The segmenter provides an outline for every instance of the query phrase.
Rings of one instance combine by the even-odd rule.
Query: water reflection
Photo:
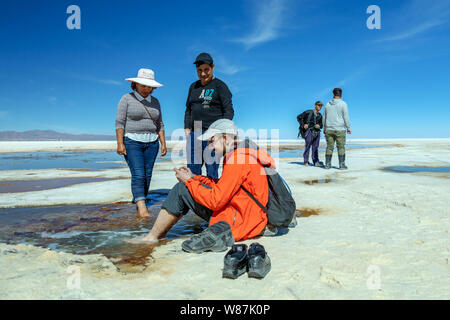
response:
[[[25,192],[45,190],[66,187],[71,185],[83,183],[98,182],[108,181],[117,179],[112,178],[80,177],[71,177],[69,178],[56,178],[52,179],[30,180],[0,180],[0,193],[12,193]]]
[[[13,153],[0,153],[0,170],[13,170],[36,169],[64,169],[87,170],[99,170],[120,168],[127,167],[124,157],[119,155],[114,151],[91,150],[87,151],[75,151],[53,152]],[[158,157],[156,161],[158,162],[166,159],[170,159],[170,153],[163,158]]]
[[[278,151],[279,155],[279,158],[295,158],[299,157],[303,158],[304,147],[303,145],[295,146],[297,147],[291,146],[287,147],[280,145]],[[370,148],[383,147],[387,147],[390,145],[374,145],[352,144],[347,144],[346,147],[348,149],[355,149]],[[318,151],[321,152],[325,152],[326,148],[326,146],[324,145],[320,145]],[[333,150],[337,150],[336,146]]]
[[[419,172],[450,173],[450,166],[390,166],[383,169],[387,171],[402,172],[414,173]]]
[[[102,151],[95,150],[91,151],[76,151],[54,152],[15,153],[0,153],[0,170],[12,170],[35,169],[52,169],[56,168],[89,169],[94,169],[98,170],[105,169],[121,168],[126,166],[124,159],[116,153],[111,151]]]

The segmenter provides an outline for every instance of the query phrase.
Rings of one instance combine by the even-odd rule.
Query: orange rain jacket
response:
[[[267,215],[249,196],[241,187],[242,186],[246,189],[261,203],[267,205],[269,194],[267,177],[262,164],[275,169],[275,160],[263,149],[257,150],[250,148],[238,148],[225,155],[222,175],[219,180],[214,180],[208,177],[197,175],[187,181],[186,185],[188,189],[195,201],[212,210],[213,214],[208,225],[214,224],[220,221],[225,221],[230,225],[235,241],[243,240],[257,236],[263,231],[268,221]],[[202,183],[212,188],[210,189],[202,186]]]

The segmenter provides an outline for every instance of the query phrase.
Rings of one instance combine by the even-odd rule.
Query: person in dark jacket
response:
[[[226,119],[233,120],[234,112],[232,101],[232,95],[226,84],[218,78],[214,77],[213,73],[215,68],[212,57],[207,53],[201,53],[197,57],[194,63],[196,66],[197,73],[199,80],[191,84],[188,94],[186,105],[184,124],[185,132],[187,143],[186,147],[187,163],[187,167],[191,170],[193,174],[202,175],[202,167],[205,163],[208,178],[218,179],[218,174],[219,160],[214,151],[207,149],[207,142],[196,139],[206,131],[213,122],[220,119]]]
[[[320,141],[320,133],[323,126],[322,115],[319,113],[323,105],[322,101],[316,101],[314,110],[306,110],[301,114],[297,116],[297,120],[300,126],[300,132],[305,140],[305,149],[303,154],[304,160],[304,165],[309,167],[309,151],[312,147],[312,160],[315,167],[321,167],[325,164],[319,161],[318,153],[318,149]]]

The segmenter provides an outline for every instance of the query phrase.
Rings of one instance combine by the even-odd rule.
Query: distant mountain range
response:
[[[0,141],[103,141],[116,140],[115,135],[106,135],[84,134],[72,134],[62,133],[50,130],[30,130],[22,132],[12,131],[0,131]]]

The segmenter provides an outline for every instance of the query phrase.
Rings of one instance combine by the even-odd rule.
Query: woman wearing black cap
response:
[[[204,152],[208,142],[198,140],[197,137],[204,133],[214,121],[225,118],[226,119],[233,120],[234,112],[232,101],[232,95],[226,84],[213,76],[214,68],[213,58],[207,53],[201,53],[197,57],[194,63],[196,66],[197,73],[199,80],[191,84],[188,94],[186,106],[184,125],[187,142],[186,152],[187,156],[187,165],[194,175],[201,175],[202,167],[205,164],[208,176],[218,180],[218,170],[219,162],[215,155],[214,151],[208,149],[207,152]]]

